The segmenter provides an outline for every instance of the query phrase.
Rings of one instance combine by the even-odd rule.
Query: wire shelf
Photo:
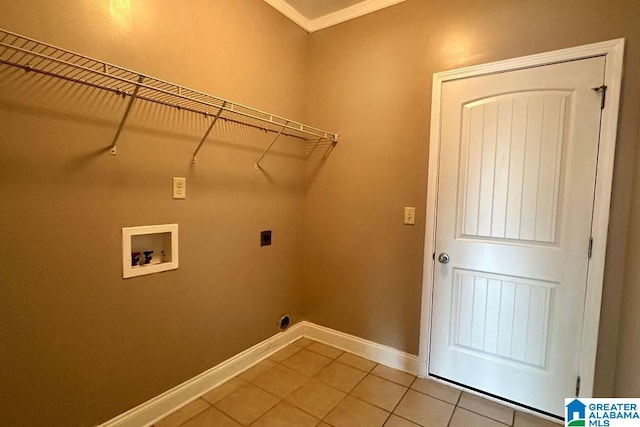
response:
[[[135,100],[139,99],[211,117],[213,121],[194,153],[193,160],[218,119],[237,123],[275,133],[279,136],[287,136],[301,139],[310,144],[317,144],[321,142],[337,143],[339,135],[273,114],[162,80],[134,71],[23,36],[0,28],[0,63],[18,67],[30,72],[35,72],[112,92],[129,98],[129,103],[112,144],[112,154],[116,153],[117,140]]]

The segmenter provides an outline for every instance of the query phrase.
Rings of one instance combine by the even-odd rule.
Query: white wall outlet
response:
[[[173,199],[186,199],[186,178],[182,177],[173,177]]]
[[[404,207],[404,224],[409,225],[415,225],[415,207]]]

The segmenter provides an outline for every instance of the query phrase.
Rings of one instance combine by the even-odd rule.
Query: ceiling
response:
[[[406,0],[263,0],[297,24],[310,33],[388,7]]]
[[[321,17],[344,9],[359,3],[363,3],[365,0],[286,0],[286,2],[308,19],[313,20]]]

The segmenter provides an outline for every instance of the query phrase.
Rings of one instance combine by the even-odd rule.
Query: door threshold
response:
[[[489,393],[484,391],[434,374],[428,372],[428,378],[432,378],[448,384],[454,385],[463,391],[468,391],[481,396],[489,397],[491,401],[496,401],[494,402],[504,404],[514,409],[518,409],[536,416],[554,421],[564,422],[565,418],[515,401],[507,399],[497,395]]]

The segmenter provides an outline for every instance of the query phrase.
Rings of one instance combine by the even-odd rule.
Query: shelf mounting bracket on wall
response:
[[[222,112],[225,108],[227,103],[225,100],[222,105],[214,117],[212,122],[199,143],[192,156],[192,163],[196,163],[196,157],[203,144],[208,137],[213,128],[220,117]]]
[[[257,161],[254,166],[256,170],[260,170],[260,163],[265,156],[271,149],[272,147],[282,134],[289,122],[287,120],[270,144]]]
[[[125,111],[122,119],[119,125],[110,148],[110,152],[113,156],[117,154],[117,143],[118,139],[128,117],[134,102],[138,94],[140,88],[140,84],[144,81],[145,76],[139,74],[138,83],[132,93],[129,102]]]

